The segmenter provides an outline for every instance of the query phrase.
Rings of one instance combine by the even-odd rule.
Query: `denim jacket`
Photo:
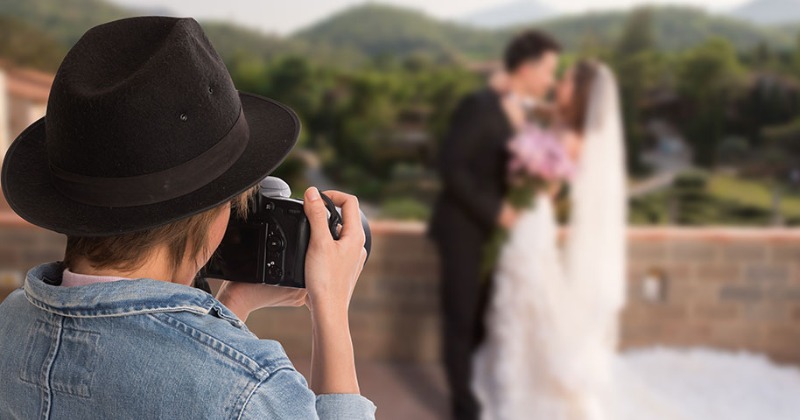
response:
[[[59,261],[37,265],[28,272],[23,287],[11,293],[0,306],[0,419],[157,419],[373,419],[376,408],[370,400],[357,394],[314,394],[301,374],[297,372],[278,341],[259,339],[228,309],[208,293],[191,287],[144,278],[72,287],[59,287],[63,266]]]

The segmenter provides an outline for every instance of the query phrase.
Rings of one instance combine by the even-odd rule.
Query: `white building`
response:
[[[54,75],[35,70],[17,67],[5,61],[0,60],[0,155],[4,156],[9,146],[20,133],[31,123],[44,116],[47,102]],[[7,205],[0,194],[0,211],[7,209]]]

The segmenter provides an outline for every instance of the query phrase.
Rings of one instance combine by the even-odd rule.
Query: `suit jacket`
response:
[[[496,222],[507,188],[507,173],[508,153],[505,145],[515,132],[502,107],[500,94],[489,88],[485,88],[465,96],[458,104],[450,122],[450,127],[439,151],[438,168],[444,186],[436,202],[429,230],[430,236],[440,240],[453,240],[488,237],[496,226]],[[471,242],[480,242],[479,238]]]

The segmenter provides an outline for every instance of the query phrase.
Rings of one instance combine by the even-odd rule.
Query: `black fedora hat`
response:
[[[236,90],[225,66],[194,18],[138,17],[110,22],[90,29],[66,55],[54,78],[45,116],[24,130],[9,147],[2,168],[2,190],[11,208],[23,218],[36,225],[68,235],[107,236],[155,227],[198,213],[221,204],[254,185],[274,170],[294,146],[301,126],[295,112],[274,100]]]

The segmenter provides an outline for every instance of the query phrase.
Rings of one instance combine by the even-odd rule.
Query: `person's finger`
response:
[[[329,190],[324,193],[329,196],[336,206],[341,207],[342,211],[343,226],[340,237],[341,239],[348,238],[352,238],[358,241],[363,246],[365,239],[365,233],[361,221],[358,199],[352,195],[333,190]]]
[[[311,242],[324,242],[329,240],[333,240],[327,223],[328,215],[324,202],[320,196],[319,190],[315,187],[310,187],[305,191],[304,198],[304,210],[309,221],[311,229]]]

